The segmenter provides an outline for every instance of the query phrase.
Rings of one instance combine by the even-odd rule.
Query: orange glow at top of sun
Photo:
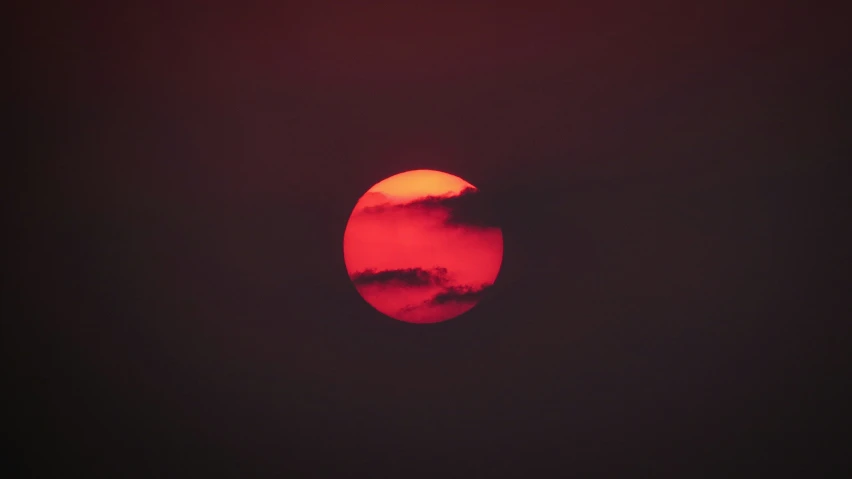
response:
[[[429,196],[441,196],[459,193],[468,188],[476,188],[471,184],[458,177],[443,172],[431,170],[414,170],[392,176],[378,183],[371,188],[367,193],[379,193],[393,200],[407,200]]]

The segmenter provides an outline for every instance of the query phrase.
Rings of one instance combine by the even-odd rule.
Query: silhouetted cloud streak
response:
[[[417,304],[409,305],[401,309],[400,313],[406,314],[418,309],[426,307],[435,307],[450,304],[460,304],[477,303],[487,292],[493,285],[488,282],[477,287],[469,285],[453,286],[446,287],[431,298],[421,303]]]
[[[351,279],[356,286],[362,286],[380,284],[394,284],[413,287],[445,284],[447,280],[447,268],[438,267],[427,270],[419,267],[411,268],[384,270],[369,269],[352,274]]]
[[[474,188],[467,188],[458,194],[453,196],[427,196],[407,203],[394,205],[388,204],[382,204],[364,208],[363,212],[367,214],[377,214],[394,209],[444,209],[450,214],[446,222],[446,226],[459,226],[483,228],[500,227],[496,212],[486,196]]]
[[[450,286],[437,294],[427,302],[433,305],[439,305],[451,303],[461,303],[478,302],[485,293],[492,285],[490,284],[484,284],[477,288],[468,285],[460,286]]]

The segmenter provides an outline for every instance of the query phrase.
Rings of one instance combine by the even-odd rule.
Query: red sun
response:
[[[374,185],[359,199],[349,219],[344,236],[344,257],[349,276],[361,296],[378,311],[397,320],[413,323],[434,323],[449,320],[473,308],[496,280],[502,262],[503,250],[502,231],[494,223],[475,186],[458,177],[435,170],[414,170],[392,176]]]

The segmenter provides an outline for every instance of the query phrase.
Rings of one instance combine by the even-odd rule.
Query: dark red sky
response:
[[[239,3],[227,8],[215,2],[77,2],[47,7],[33,1],[16,14],[9,110],[27,154],[5,164],[6,192],[22,247],[10,250],[12,307],[28,311],[3,340],[19,385],[16,446],[48,456],[24,466],[125,477],[128,467],[150,477],[166,470],[287,472],[380,471],[397,476],[525,471],[532,469],[656,471],[676,457],[704,470],[781,461],[801,463],[835,421],[843,336],[830,330],[843,304],[831,295],[849,265],[841,165],[849,155],[845,17],[815,3],[795,8],[738,2],[573,6],[441,6],[431,2],[353,8],[322,2]],[[502,227],[507,254],[492,297],[460,319],[421,329],[381,316],[361,300],[346,274],[339,243],[354,202],[380,178],[418,167],[452,172],[479,187]]]

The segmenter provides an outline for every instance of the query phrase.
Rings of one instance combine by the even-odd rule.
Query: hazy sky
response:
[[[821,324],[840,304],[829,297],[849,259],[840,224],[848,190],[839,187],[840,165],[848,157],[849,107],[843,16],[811,3],[798,9],[738,2],[547,8],[526,2],[511,6],[442,6],[430,1],[376,6],[322,2],[235,3],[143,2],[77,2],[21,13],[9,107],[29,155],[8,165],[9,205],[20,206],[21,246],[8,260],[22,271],[11,285],[21,331],[3,335],[19,384],[21,406],[36,406],[38,414],[22,414],[18,446],[50,456],[26,467],[162,477],[165,470],[284,474],[288,471],[383,471],[395,477],[452,472],[469,475],[559,467],[567,473],[600,468],[658,471],[675,456],[716,471],[746,461],[796,460],[828,429],[824,413],[837,385],[829,373],[840,366],[838,337]],[[425,328],[388,319],[362,301],[348,276],[342,253],[343,230],[358,199],[377,181],[416,167],[449,171],[477,186],[503,230],[505,257],[491,298],[461,318]]]

